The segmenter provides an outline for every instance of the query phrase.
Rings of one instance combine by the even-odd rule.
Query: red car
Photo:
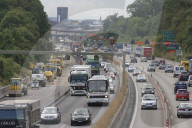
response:
[[[187,99],[185,100],[189,101],[189,92],[185,89],[179,89],[176,94],[176,100],[182,100]]]
[[[160,60],[158,63],[159,66],[162,62],[163,63],[165,64],[166,63],[165,60]]]

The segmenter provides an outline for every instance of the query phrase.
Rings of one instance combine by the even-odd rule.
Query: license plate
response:
[[[188,109],[185,109],[185,111],[188,111]]]
[[[77,122],[81,122],[83,121],[79,121]]]

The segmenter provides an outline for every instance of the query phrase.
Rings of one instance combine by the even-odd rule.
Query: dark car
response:
[[[90,111],[86,108],[77,108],[73,113],[72,115],[71,113],[71,126],[76,125],[90,124],[89,125],[91,124],[91,115]]]
[[[179,89],[187,89],[187,83],[184,81],[179,81],[175,82],[174,86],[175,84],[174,90],[175,95]]]
[[[163,71],[166,67],[166,64],[164,63],[160,63],[159,68],[159,69],[163,69]]]
[[[153,86],[151,85],[153,84],[144,84],[142,88],[141,95],[143,96],[145,94],[155,94],[155,90]]]
[[[49,123],[54,122],[58,124],[61,120],[61,115],[57,107],[48,107],[44,108],[41,114],[41,123]]]
[[[179,81],[188,81],[189,73],[187,72],[181,72],[181,74],[179,78]]]
[[[153,60],[152,63],[156,66],[158,66],[159,65],[157,60]]]
[[[131,59],[131,63],[137,63],[137,59],[134,57],[132,58]]]

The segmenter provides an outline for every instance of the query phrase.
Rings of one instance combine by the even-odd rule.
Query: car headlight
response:
[[[88,118],[86,118],[84,119],[88,120]]]
[[[74,116],[72,119],[73,120],[75,120]]]
[[[106,98],[108,98],[107,94],[105,97]]]
[[[154,91],[151,92],[154,93]]]
[[[55,115],[54,117],[53,115],[53,118],[57,118],[58,116],[59,115]]]
[[[41,115],[41,118],[45,118],[45,116],[43,115]]]
[[[87,96],[87,98],[90,98],[90,96]]]

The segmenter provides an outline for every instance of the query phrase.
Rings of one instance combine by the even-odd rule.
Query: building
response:
[[[57,21],[58,23],[68,19],[68,7],[57,7]]]

